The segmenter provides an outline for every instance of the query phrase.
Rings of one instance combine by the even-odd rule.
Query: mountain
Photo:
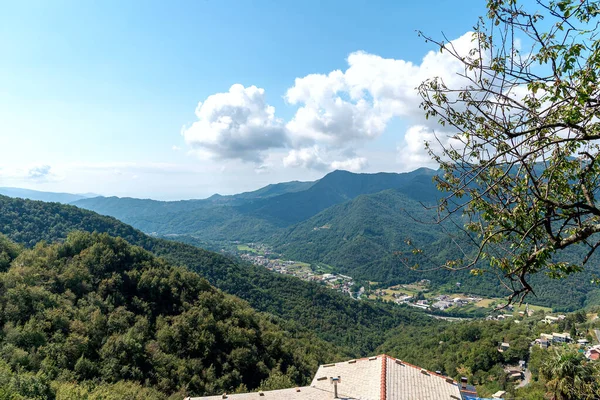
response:
[[[146,232],[162,235],[179,234],[189,234],[205,240],[230,240],[263,241],[285,228],[309,218],[331,206],[350,200],[362,194],[376,193],[383,190],[394,189],[403,191],[416,200],[423,201],[432,201],[437,195],[437,191],[431,180],[435,171],[424,168],[412,172],[400,174],[393,173],[357,174],[344,171],[335,171],[315,182],[291,182],[268,186],[253,192],[230,196],[214,196],[208,199],[170,202],[113,197],[86,199],[74,202],[76,206],[94,211],[101,214],[113,216]]]
[[[332,206],[354,198],[362,194],[376,193],[388,189],[395,189],[405,191],[416,199],[423,200],[429,200],[434,199],[437,192],[431,181],[436,172],[425,167],[412,172],[400,174],[392,173],[358,174],[345,171],[335,171],[328,174],[306,190],[294,193],[290,193],[242,205],[239,208],[243,213],[266,220],[280,227],[288,226],[304,220]]]
[[[0,195],[3,195],[11,197],[50,202],[57,202],[67,204],[79,200],[97,196],[93,194],[78,194],[60,193],[37,191],[33,190],[9,187],[0,187]]]
[[[11,239],[31,247],[42,239],[51,242],[65,239],[69,232],[76,230],[105,233],[120,237],[161,257],[173,264],[185,266],[201,275],[217,288],[246,300],[256,310],[270,313],[316,333],[320,338],[347,349],[350,355],[362,355],[371,353],[385,338],[387,330],[402,324],[420,324],[428,322],[428,317],[414,310],[387,304],[357,301],[320,285],[284,275],[269,272],[264,267],[256,266],[185,244],[151,237],[113,218],[104,216],[72,206],[17,199],[0,196],[0,233],[8,235]]]
[[[187,242],[220,249],[218,243],[235,241],[267,243],[290,259],[315,263],[325,263],[344,273],[362,281],[378,282],[375,287],[387,287],[400,283],[409,283],[422,279],[430,279],[434,285],[448,291],[455,290],[455,282],[461,282],[462,290],[486,296],[504,296],[509,293],[496,274],[490,273],[481,277],[473,276],[466,271],[452,272],[439,268],[445,261],[462,258],[461,251],[473,251],[473,245],[452,223],[442,226],[432,223],[435,215],[433,210],[427,210],[423,204],[434,204],[440,195],[431,179],[437,172],[427,169],[421,169],[409,173],[356,174],[344,171],[334,171],[302,190],[265,197],[253,194],[252,199],[238,199],[236,204],[213,201],[213,205],[175,211],[180,202],[158,202],[165,208],[174,212],[145,211],[146,200],[134,200],[140,204],[131,205],[128,199],[89,199],[76,202],[90,205],[97,201],[99,210],[109,203],[114,215],[145,231],[165,235],[183,235],[194,236]],[[543,273],[531,278],[537,285],[536,296],[530,297],[530,302],[564,311],[575,310],[585,305],[600,303],[600,290],[590,282],[600,271],[600,258],[596,256],[582,273],[560,281],[550,279]],[[580,246],[561,255],[566,258],[580,256],[585,250]],[[415,248],[421,249],[421,254],[412,254]],[[420,269],[409,268],[417,263]]]
[[[443,235],[440,231],[424,224],[428,222],[433,223],[434,212],[429,212],[417,201],[397,190],[385,190],[374,194],[361,195],[349,201],[330,207],[314,216],[291,227],[272,241],[278,251],[282,252],[292,259],[300,259],[309,262],[322,262],[336,266],[343,272],[354,273],[366,264],[384,257],[394,251],[406,249],[405,240],[410,239],[415,243],[431,243],[441,239]]]
[[[30,398],[85,398],[103,390],[120,391],[112,386],[113,382],[142,392],[141,398],[160,399],[172,395],[178,396],[214,394],[286,382],[291,385],[307,384],[319,363],[336,357],[332,346],[308,333],[285,329],[285,323],[251,309],[247,303],[215,288],[197,274],[166,262],[148,252],[109,235],[74,232],[61,244],[41,244],[24,251],[0,236],[0,253],[5,255],[0,276],[3,335],[0,339],[0,376],[0,389]]]
[[[473,254],[476,248],[453,224],[448,223],[441,225],[434,223],[436,215],[434,209],[427,209],[412,196],[397,190],[388,190],[377,193],[359,196],[344,203],[333,206],[310,218],[291,227],[270,240],[276,251],[291,259],[314,263],[322,262],[332,266],[338,271],[359,280],[379,282],[374,287],[384,288],[399,284],[407,284],[423,279],[429,279],[435,287],[444,287],[446,291],[456,291],[455,282],[461,282],[461,291],[491,297],[507,296],[510,292],[498,282],[500,277],[492,273],[476,277],[465,270],[452,272],[439,267],[449,260],[461,259],[463,251]],[[590,281],[600,273],[600,255],[594,255],[583,272],[558,280],[549,278],[543,273],[530,277],[535,289],[535,295],[528,299],[531,303],[566,311],[572,311],[591,304],[600,304],[600,289]],[[575,246],[560,255],[562,260],[581,259],[587,250],[582,246]],[[486,268],[485,262],[481,262],[477,267]],[[414,255],[414,249],[419,249],[420,253]],[[411,269],[412,265],[419,265],[418,269]]]

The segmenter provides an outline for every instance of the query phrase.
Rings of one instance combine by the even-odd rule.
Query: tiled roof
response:
[[[452,380],[437,374],[390,357],[386,357],[387,365],[387,400],[426,400],[461,399],[460,389],[457,383]]]
[[[239,394],[229,394],[224,398],[234,400],[259,400],[263,399],[267,400],[271,399],[272,400],[320,400],[333,398],[333,395],[329,393],[325,393],[319,389],[311,387],[299,387],[301,388],[296,388],[276,390],[262,392],[262,397],[259,392]],[[223,395],[215,395],[217,396],[199,397],[192,397],[191,400],[219,400],[224,399]]]
[[[321,365],[318,370],[311,384],[311,386],[333,393],[333,386],[328,379],[331,377],[341,377],[341,383],[338,384],[338,395],[343,398],[354,398],[364,400],[380,400],[381,387],[382,365],[381,356],[330,364]]]
[[[453,380],[410,364],[385,355],[331,364],[321,365],[314,377],[311,386],[294,389],[287,389],[263,392],[261,396],[258,392],[252,393],[227,395],[227,399],[235,400],[268,399],[312,400],[333,399],[334,386],[329,379],[333,377],[341,377],[338,387],[338,395],[340,399],[355,400],[455,400],[461,399],[459,385]],[[192,398],[192,400],[212,400],[223,399],[222,395]]]

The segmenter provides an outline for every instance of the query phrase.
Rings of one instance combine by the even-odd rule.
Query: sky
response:
[[[416,34],[418,29],[436,38],[446,37],[462,47],[470,45],[470,30],[485,11],[485,0],[372,1],[344,0],[192,0],[158,1],[148,0],[0,1],[0,185],[40,190],[164,199],[203,198],[215,193],[230,194],[257,189],[267,184],[295,180],[314,180],[337,168],[358,172],[405,172],[424,166],[436,168],[424,150],[423,141],[432,138],[434,128],[424,120],[415,88],[426,78],[440,75],[451,79],[458,69],[456,62]]]

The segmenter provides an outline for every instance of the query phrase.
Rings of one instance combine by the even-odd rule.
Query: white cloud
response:
[[[312,74],[295,79],[294,85],[287,90],[284,97],[287,103],[297,108],[293,117],[286,123],[275,117],[275,109],[266,103],[264,90],[253,86],[233,85],[228,92],[211,95],[203,102],[199,103],[196,113],[198,121],[182,131],[185,140],[201,158],[237,159],[256,163],[256,172],[264,172],[267,152],[277,149],[287,149],[288,153],[282,160],[285,167],[301,167],[320,171],[339,168],[362,171],[369,164],[365,158],[347,152],[381,136],[392,118],[402,118],[411,126],[400,146],[403,164],[418,166],[433,164],[423,149],[423,139],[428,137],[427,129],[436,129],[436,121],[426,121],[419,106],[421,100],[416,88],[428,78],[439,77],[450,87],[464,86],[464,65],[448,52],[428,51],[419,64],[400,59],[386,58],[360,51],[352,53],[347,58],[348,67],[344,71],[336,70],[323,74]],[[469,32],[449,44],[458,54],[465,55],[474,47],[473,34]]]
[[[182,148],[176,145],[173,145],[172,148],[173,151],[180,151],[181,149]]]
[[[363,170],[367,167],[368,163],[367,159],[363,157],[357,157],[353,158],[340,161],[335,161],[331,163],[331,168],[338,170],[338,169],[351,171],[354,172],[358,172]]]
[[[423,80],[437,76],[442,78],[449,84],[463,79],[456,74],[464,71],[463,64],[447,52],[431,51],[424,57],[420,66],[401,59],[388,59],[361,51],[350,54],[347,60],[349,66],[344,72],[337,70],[325,75],[315,74],[296,79],[294,86],[287,91],[285,98],[292,105],[301,105],[293,119],[287,125],[294,142],[305,144],[325,144],[337,147],[376,138],[384,131],[391,118],[400,117],[421,121],[420,98],[416,89]],[[459,54],[466,54],[473,46],[471,33],[467,33],[451,43]]]
[[[398,161],[401,166],[403,171],[411,171],[420,167],[424,167],[437,168],[437,164],[430,156],[425,146],[426,142],[434,154],[443,155],[443,149],[452,148],[460,152],[464,147],[463,144],[456,135],[445,131],[434,130],[429,127],[421,125],[413,125],[405,133],[402,143],[398,147]]]
[[[31,168],[27,171],[27,178],[36,181],[42,181],[47,180],[50,175],[51,177],[51,167],[48,165],[43,165],[39,166],[35,166]]]
[[[296,168],[300,167],[318,170],[325,170],[328,168],[328,164],[321,158],[320,149],[316,146],[290,151],[287,156],[283,160],[284,167],[291,167]]]
[[[204,102],[200,102],[196,110],[197,121],[187,128],[183,129],[182,133],[187,144],[194,148],[201,157],[211,157],[225,159],[240,159],[245,161],[260,162],[264,157],[263,152],[268,149],[284,147],[287,141],[287,137],[282,122],[275,118],[275,109],[266,103],[264,90],[255,86],[245,87],[239,84],[234,84],[227,93],[220,93],[209,96]]]
[[[342,152],[344,159],[340,160],[328,161],[336,157],[335,152],[328,151],[323,149],[318,146],[312,146],[295,150],[291,150],[283,160],[284,167],[303,168],[312,169],[320,171],[342,169],[356,172],[364,169],[368,164],[367,159],[363,157],[356,157],[353,151],[349,150]]]
[[[416,125],[409,128],[404,135],[403,141],[398,147],[398,161],[404,171],[410,171],[423,166],[436,168],[436,164],[429,155],[425,147],[425,143],[428,142],[432,146],[438,147],[434,132],[428,127],[420,125]]]
[[[56,181],[61,179],[53,170],[51,166],[43,164],[45,165],[34,165],[18,167],[0,168],[0,180],[8,182],[19,182],[17,181],[36,183],[43,183],[52,181]]]

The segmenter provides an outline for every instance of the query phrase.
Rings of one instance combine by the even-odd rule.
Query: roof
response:
[[[262,392],[262,397],[258,392],[252,393],[227,395],[227,399],[235,400],[264,399],[314,400],[333,399],[334,387],[329,378],[340,377],[338,385],[338,395],[340,399],[355,400],[457,400],[461,399],[460,388],[457,382],[453,380],[386,355],[380,355],[373,357],[322,365],[318,369],[310,386],[298,388],[269,391]],[[223,399],[222,395],[192,398],[192,400],[212,400]]]
[[[269,399],[288,400],[320,400],[326,398],[331,398],[334,396],[328,393],[324,393],[319,389],[311,387],[302,387],[298,388],[295,388],[258,392],[239,394],[227,394],[225,398],[233,400],[248,400],[252,399],[257,400],[263,399],[267,400]],[[215,395],[217,396],[199,397],[194,397],[190,400],[220,400],[224,398],[223,395]],[[263,393],[262,397],[259,393]]]
[[[451,379],[420,368],[393,358],[384,356],[387,365],[386,372],[386,378],[387,396],[381,400],[422,400],[461,399],[460,389],[457,383]]]

